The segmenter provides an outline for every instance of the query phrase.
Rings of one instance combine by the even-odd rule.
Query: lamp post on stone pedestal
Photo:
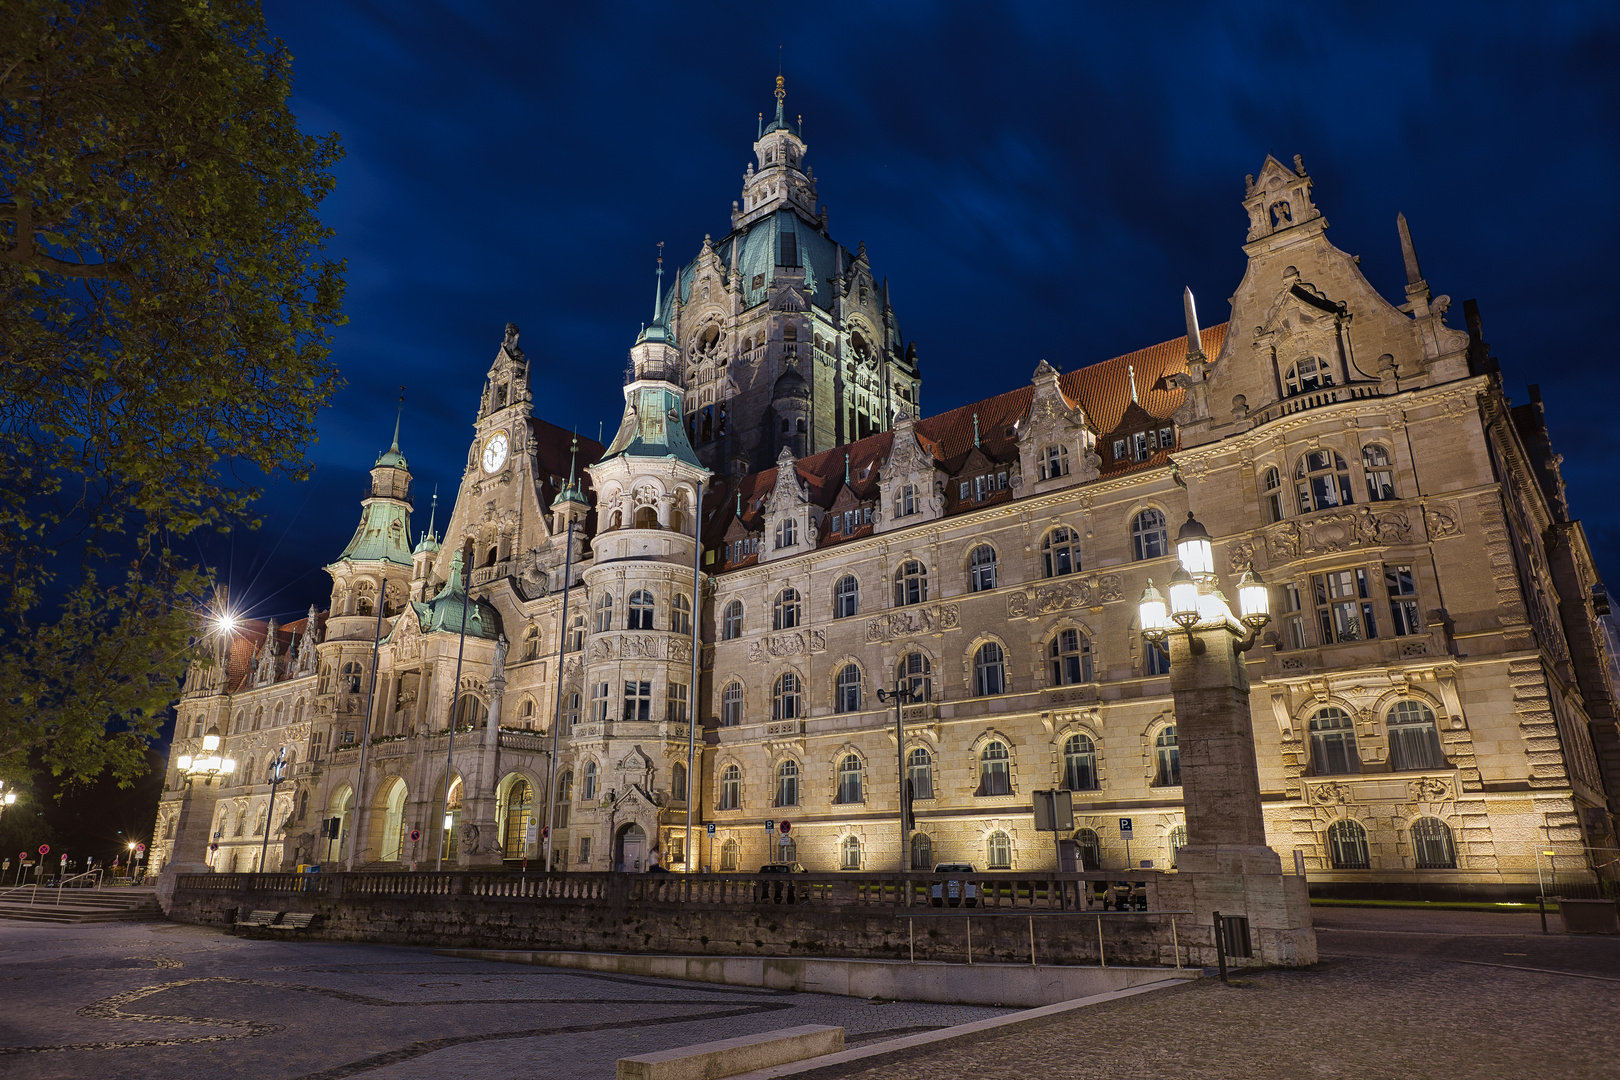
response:
[[[236,760],[218,754],[221,738],[217,727],[211,727],[202,739],[202,753],[198,755],[182,754],[175,763],[187,786],[175,827],[175,846],[159,877],[156,891],[160,903],[167,911],[180,874],[197,874],[214,872],[207,856],[213,813],[223,778],[235,774]]]
[[[1142,633],[1147,642],[1168,648],[1188,843],[1179,851],[1177,872],[1160,893],[1166,902],[1195,911],[1200,922],[1214,911],[1247,917],[1261,963],[1292,965],[1314,963],[1317,952],[1303,877],[1283,874],[1279,855],[1266,843],[1250,704],[1250,685],[1243,657],[1269,619],[1269,592],[1251,566],[1238,582],[1239,614],[1235,616],[1217,584],[1210,535],[1190,512],[1176,540],[1180,566],[1170,577],[1168,604],[1150,580],[1138,606]]]

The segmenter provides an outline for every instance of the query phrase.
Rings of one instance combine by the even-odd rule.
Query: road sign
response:
[[[538,839],[538,831],[539,825],[536,819],[532,818],[527,822],[525,840],[528,843],[535,843]]]
[[[779,823],[779,831],[785,835],[790,832],[791,823],[786,820]]]
[[[716,833],[716,824],[711,822],[706,824],[706,829],[708,836],[713,837]]]
[[[1131,834],[1133,831],[1131,818],[1119,818],[1119,829],[1122,834]]]
[[[141,844],[137,844],[137,851],[143,853],[148,849],[144,843],[139,843]]]
[[[410,839],[414,842],[420,841],[421,837],[420,830],[412,828],[410,835]]]
[[[765,823],[766,832],[775,832],[775,820],[767,820]]]
[[[550,836],[550,826],[548,825],[541,828],[541,836],[543,840],[549,840]]]
[[[28,855],[27,851],[23,851],[19,853],[19,860],[26,860]]]
[[[43,844],[38,848],[39,854],[44,855],[49,853],[50,849],[49,844]]]

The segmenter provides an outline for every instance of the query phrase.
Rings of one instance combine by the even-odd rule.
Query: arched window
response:
[[[986,744],[981,752],[980,767],[980,784],[975,794],[981,796],[1007,795],[1011,793],[1010,772],[1010,755],[1005,744],[997,740],[992,740]]]
[[[528,661],[537,659],[539,654],[539,637],[538,630],[531,627],[525,634],[522,652],[522,660]]]
[[[1089,828],[1080,828],[1075,835],[1075,842],[1081,870],[1100,870],[1101,858],[1100,840],[1097,832]]]
[[[1274,523],[1282,520],[1284,513],[1284,503],[1280,472],[1276,467],[1270,467],[1264,471],[1261,484],[1267,523]]]
[[[611,631],[612,614],[614,601],[611,593],[603,593],[596,602],[594,632],[599,633]]]
[[[1067,448],[1059,443],[1042,448],[1038,460],[1038,474],[1040,480],[1054,479],[1069,475],[1069,460]]]
[[[799,767],[797,762],[788,758],[780,764],[777,771],[777,781],[775,806],[780,807],[797,806],[799,801]]]
[[[994,590],[997,585],[997,556],[994,548],[988,545],[979,545],[971,552],[969,560],[970,588],[974,592]]]
[[[1348,468],[1343,457],[1333,450],[1323,449],[1310,452],[1301,458],[1296,468],[1296,480],[1299,512],[1304,513],[1354,503]]]
[[[1010,839],[1006,833],[998,830],[990,835],[987,844],[987,867],[992,870],[1012,868],[1012,853]]]
[[[928,594],[926,569],[920,561],[908,560],[901,565],[895,576],[895,606],[902,606],[926,602]]]
[[[780,720],[798,718],[801,714],[801,683],[797,673],[791,672],[784,672],[775,682],[773,697],[773,720]]]
[[[794,519],[789,518],[782,521],[778,524],[775,533],[775,547],[779,549],[791,547],[797,545],[797,534],[796,523]]]
[[[740,600],[734,600],[726,605],[722,618],[722,640],[735,640],[741,636],[743,629],[743,606]]]
[[[743,716],[743,709],[744,691],[741,683],[734,681],[727,684],[722,693],[721,727],[741,726]]]
[[[904,484],[896,495],[896,508],[898,517],[910,516],[918,513],[918,500],[916,486],[909,484]]]
[[[690,600],[682,594],[676,593],[672,600],[672,612],[670,630],[676,634],[688,635],[692,634],[692,612]]]
[[[1384,446],[1373,444],[1362,448],[1362,461],[1367,487],[1369,501],[1381,501],[1398,498],[1393,478],[1393,463],[1391,454]]]
[[[735,810],[741,807],[741,778],[739,765],[729,763],[723,770],[721,776],[719,810]]]
[[[1180,786],[1181,782],[1177,726],[1169,725],[1161,730],[1155,740],[1156,772],[1153,786],[1160,787]]]
[[[564,771],[559,774],[555,793],[554,818],[553,824],[556,829],[568,828],[571,803],[573,799],[573,779],[571,771]]]
[[[1064,748],[1064,768],[1063,787],[1070,791],[1090,791],[1098,788],[1094,742],[1084,734],[1074,734],[1066,740]]]
[[[859,598],[859,589],[858,580],[852,575],[846,575],[839,578],[834,587],[834,609],[833,614],[835,619],[851,617],[858,614]]]
[[[773,605],[773,630],[793,629],[800,624],[800,596],[796,589],[788,586],[780,591]]]
[[[343,665],[342,672],[342,690],[347,693],[356,694],[361,691],[361,684],[362,668],[359,662],[350,662]]]
[[[1138,513],[1133,520],[1131,530],[1134,556],[1137,561],[1159,558],[1169,553],[1166,526],[1164,515],[1157,509],[1149,508]]]
[[[460,729],[469,729],[481,727],[487,718],[487,706],[475,696],[464,692],[460,696],[455,713],[455,728]]]
[[[251,730],[256,731],[260,730],[263,725],[264,708],[261,705],[254,710]]]
[[[582,611],[572,616],[566,649],[570,652],[577,652],[582,650],[586,633],[586,616]]]
[[[1288,368],[1285,374],[1285,380],[1288,396],[1333,385],[1334,381],[1328,362],[1319,358],[1311,357],[1300,360]],[[1287,203],[1278,203],[1273,206],[1273,218],[1277,217],[1278,207],[1282,208],[1283,220],[1287,221]]]
[[[272,727],[279,727],[283,725],[285,718],[285,702],[278,702],[275,707],[272,722]]]
[[[582,799],[587,802],[595,799],[597,795],[598,767],[595,761],[590,761],[585,764],[583,776]]]
[[[914,833],[910,841],[910,865],[913,870],[920,871],[930,871],[933,865],[932,852],[932,845],[930,837],[924,833]]]
[[[532,789],[526,780],[520,778],[512,784],[507,796],[507,809],[504,834],[503,857],[507,859],[520,859],[524,856],[528,823],[532,813]],[[389,827],[398,830],[393,824],[394,820],[392,802],[390,800]]]
[[[907,780],[910,786],[912,799],[933,799],[933,770],[931,753],[925,748],[918,747],[911,750],[907,757]]]
[[[1451,830],[1441,819],[1433,817],[1423,817],[1413,822],[1410,833],[1416,869],[1454,869],[1456,865],[1456,855]]]
[[[974,666],[975,696],[989,696],[1003,694],[1006,690],[1005,659],[1001,646],[995,642],[986,642],[976,651]]]
[[[656,510],[652,507],[641,507],[634,512],[633,527],[637,529],[657,529],[659,524]]]
[[[1177,868],[1180,850],[1185,847],[1187,842],[1187,833],[1185,825],[1175,825],[1168,834],[1169,861],[1172,869]]]
[[[671,791],[671,798],[678,801],[685,801],[687,797],[687,771],[684,763],[677,762],[672,766]]]
[[[653,620],[655,603],[652,594],[645,590],[638,590],[629,597],[627,630],[654,630]]]
[[[521,726],[525,728],[533,728],[535,713],[535,701],[526,698],[520,704],[518,710],[518,719]]]
[[[1043,576],[1050,578],[1078,572],[1081,568],[1078,536],[1070,528],[1060,526],[1048,532],[1042,544]]]
[[[862,705],[862,679],[859,667],[854,664],[849,664],[841,668],[837,676],[835,687],[835,711],[841,713],[861,711]]]
[[[1366,832],[1360,824],[1347,818],[1333,823],[1326,832],[1332,868],[1338,870],[1364,870],[1370,868],[1370,860]]]
[[[1090,640],[1078,630],[1070,628],[1058,631],[1049,644],[1048,653],[1051,676],[1051,684],[1055,686],[1091,682],[1093,678],[1092,652]]]
[[[929,658],[921,652],[912,652],[901,658],[897,667],[897,677],[911,692],[913,702],[920,702],[932,700],[931,665]]]
[[[564,714],[563,721],[570,731],[581,722],[582,696],[577,690],[564,696]]]
[[[841,844],[840,869],[845,870],[859,870],[861,866],[861,846],[858,838],[852,835],[846,837]]]
[[[720,868],[721,872],[734,872],[738,869],[740,852],[740,844],[734,839],[726,839],[721,846]]]
[[[1439,736],[1434,714],[1423,702],[1407,699],[1396,702],[1386,714],[1385,720],[1389,741],[1389,762],[1392,771],[1432,770],[1447,767]]]
[[[1351,717],[1344,710],[1331,706],[1317,710],[1308,724],[1311,744],[1311,759],[1314,775],[1328,775],[1360,773],[1360,764]]]
[[[856,754],[848,754],[841,760],[838,771],[838,785],[836,802],[842,804],[859,803],[863,802],[862,781],[862,762]]]

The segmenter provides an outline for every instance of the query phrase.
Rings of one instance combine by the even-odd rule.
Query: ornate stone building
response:
[[[1247,658],[1269,842],[1324,887],[1518,889],[1536,881],[1538,849],[1560,873],[1586,873],[1590,848],[1613,847],[1620,772],[1607,602],[1579,523],[1572,519],[1538,401],[1511,408],[1471,305],[1465,332],[1446,325],[1450,298],[1430,294],[1403,218],[1406,297],[1391,304],[1329,240],[1306,168],[1267,158],[1245,189],[1247,267],[1225,324],[1199,329],[1190,294],[1183,299],[1187,336],[1067,372],[1038,361],[1029,384],[943,414],[921,417],[917,361],[866,258],[833,242],[779,85],[775,121],[762,127],[729,234],[674,274],[632,350],[622,426],[606,448],[532,416],[531,369],[511,325],[490,369],[449,522],[410,547],[413,492],[399,443],[378,459],[354,540],[332,565],[329,609],[290,626],[250,624],[194,668],[178,707],[177,756],[213,726],[242,767],[211,812],[216,869],[252,869],[267,828],[271,862],[406,868],[543,859],[528,823],[552,824],[553,863],[571,870],[701,865],[730,871],[784,858],[817,870],[886,870],[960,860],[991,868],[1173,866],[1185,836],[1166,655],[1142,641],[1135,600],[1174,569],[1173,532],[1193,512],[1215,537],[1218,569],[1233,578],[1251,566],[1271,584],[1273,623]],[[1032,829],[1031,791],[1072,789],[1080,827],[1057,843]],[[173,774],[158,817],[156,859],[165,859],[185,786]],[[272,812],[263,763],[282,746],[297,760]],[[911,689],[899,725],[876,690]],[[699,768],[687,777],[688,724],[696,717]],[[913,823],[901,836],[902,761]]]

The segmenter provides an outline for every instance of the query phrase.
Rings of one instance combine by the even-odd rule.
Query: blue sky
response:
[[[1304,156],[1336,245],[1359,255],[1375,287],[1399,300],[1403,284],[1394,217],[1407,213],[1430,287],[1456,300],[1477,298],[1510,395],[1522,403],[1527,381],[1540,382],[1576,514],[1584,519],[1603,569],[1620,571],[1620,511],[1608,491],[1614,325],[1620,9],[1616,4],[1241,5],[958,4],[501,4],[266,0],[267,23],[295,52],[295,110],[308,131],[339,131],[348,152],[323,215],[338,231],[331,250],[349,260],[348,325],[337,331],[335,357],[349,384],[321,419],[314,481],[269,492],[263,529],[208,547],[254,615],[299,613],[328,593],[321,567],[352,533],[365,469],[389,439],[398,384],[407,384],[405,448],[422,493],[457,484],[482,378],[508,320],[521,326],[543,416],[589,433],[618,415],[625,352],[651,305],[654,244],[665,240],[676,263],[725,231],[782,50],[790,112],[801,115],[833,236],[851,248],[864,240],[923,364],[923,411],[933,413],[1019,384],[1043,357],[1067,369],[1179,335],[1181,288],[1193,287],[1205,323],[1220,321],[1243,269],[1243,180],[1267,154]]]

